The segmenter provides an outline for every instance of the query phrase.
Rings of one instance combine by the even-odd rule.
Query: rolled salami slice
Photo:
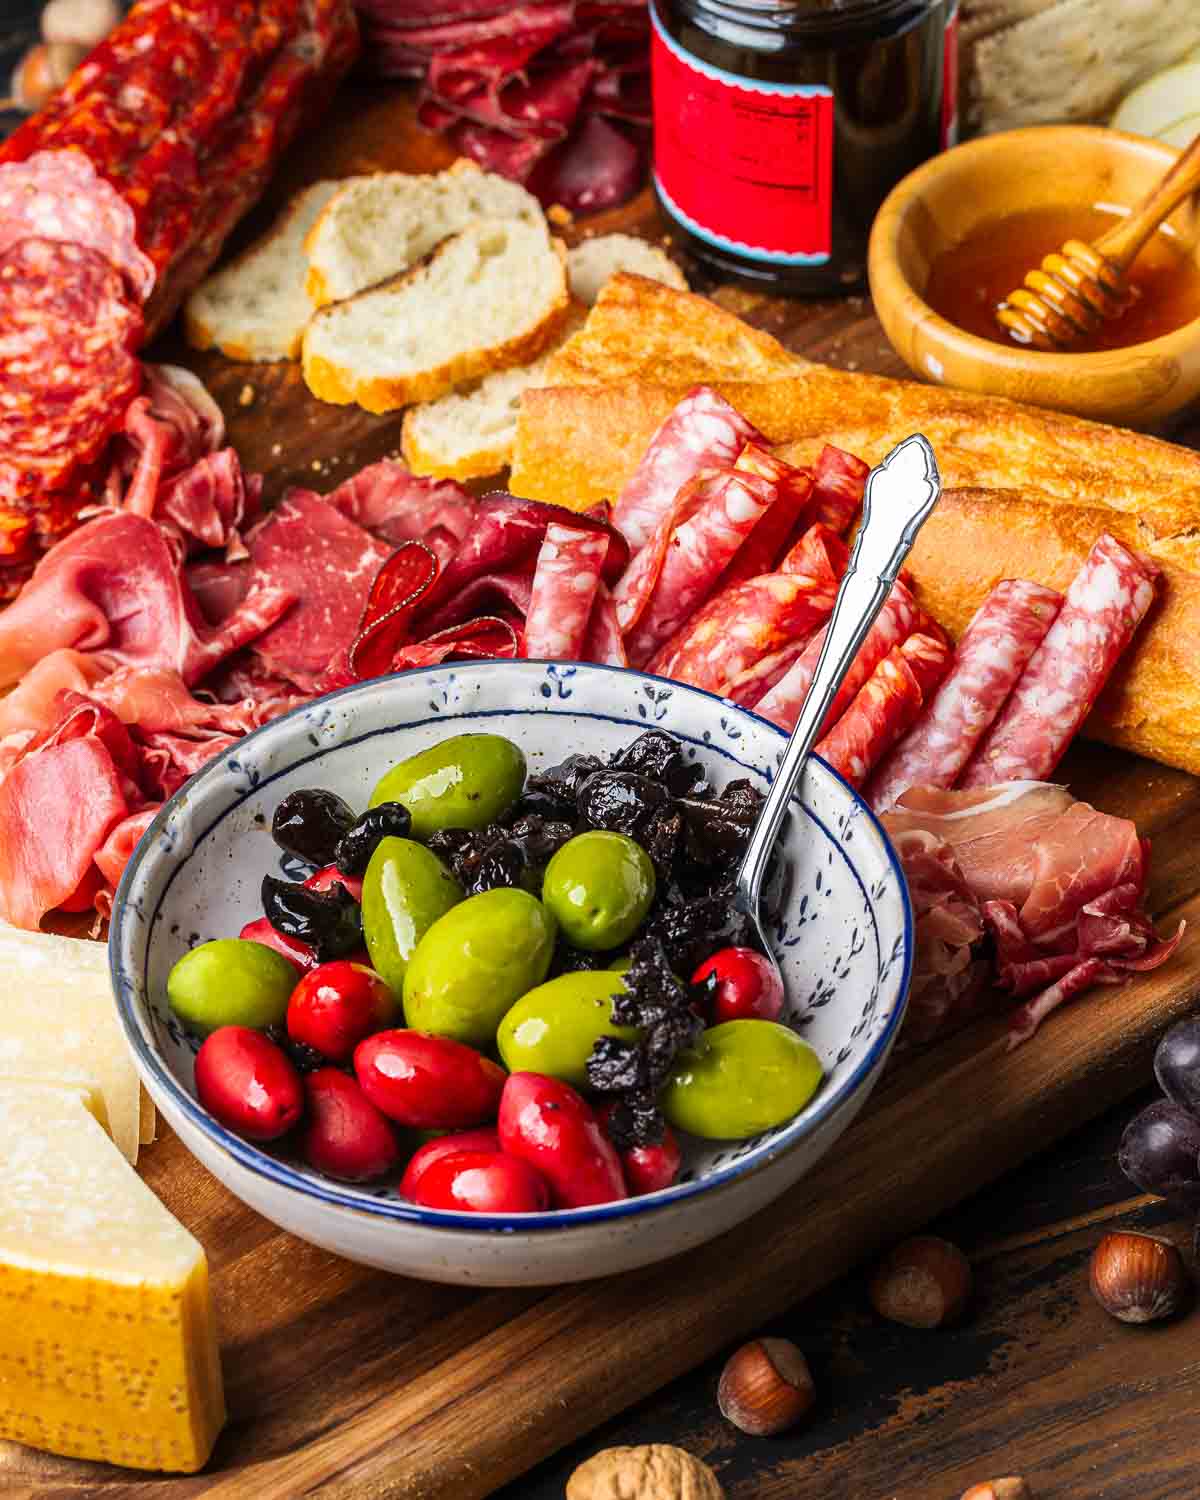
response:
[[[961,787],[982,787],[1010,780],[1047,780],[1095,702],[1111,672],[1153,602],[1159,571],[1153,563],[1129,550],[1107,532],[1102,534],[1069,586],[1062,608],[1022,673],[1007,702],[979,744],[958,782]]]
[[[921,707],[921,687],[901,647],[895,647],[879,663],[831,732],[816,744],[816,753],[855,787],[861,786],[880,759],[914,721]]]
[[[929,701],[911,731],[878,768],[868,788],[868,799],[877,811],[888,810],[910,786],[951,788],[987,729],[997,717],[1029,661],[1053,623],[1063,603],[1063,596],[1053,589],[1023,580],[1003,580],[994,588],[964,632],[955,652],[952,667],[936,695]]]
[[[682,486],[706,469],[733,464],[746,443],[765,443],[763,436],[714,390],[700,385],[681,401],[662,423],[618,500],[612,518],[635,552],[643,547],[670,510]]]
[[[562,660],[582,658],[593,606],[609,542],[604,532],[576,528],[554,522],[548,526],[537,558],[525,628],[525,649],[527,657]]]
[[[826,445],[817,459],[814,471],[814,499],[811,519],[822,522],[839,535],[846,531],[862,504],[869,467],[864,461],[831,445]]]
[[[653,593],[633,628],[626,633],[626,647],[631,664],[639,668],[706,601],[733,558],[778,498],[775,484],[754,474],[725,470],[699,480],[700,490],[696,505],[673,531]]]
[[[900,645],[921,624],[921,613],[911,593],[903,583],[897,581],[868,633],[837,694],[822,727],[822,733],[829,734],[862,686],[892,649]],[[790,731],[794,726],[811,685],[827,632],[824,627],[814,635],[791,668],[757,704],[755,711]]]
[[[735,464],[735,469],[759,475],[775,484],[777,497],[738,552],[722,577],[722,587],[775,570],[787,548],[788,540],[803,524],[813,496],[813,477],[811,471],[786,463],[753,444],[747,444]]]

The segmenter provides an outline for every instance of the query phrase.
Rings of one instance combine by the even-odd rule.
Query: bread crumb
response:
[[[546,217],[551,223],[562,227],[570,226],[574,221],[573,213],[562,205],[555,203],[546,210]]]
[[[254,402],[256,398],[256,390],[248,383],[243,385],[238,397],[238,402],[241,407],[245,408],[251,406]]]

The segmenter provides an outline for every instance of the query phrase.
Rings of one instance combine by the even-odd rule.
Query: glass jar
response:
[[[654,115],[654,181],[660,204],[688,250],[718,274],[752,280],[765,288],[795,295],[826,295],[855,290],[864,282],[867,237],[872,219],[884,197],[901,177],[957,137],[957,0],[651,0]]]

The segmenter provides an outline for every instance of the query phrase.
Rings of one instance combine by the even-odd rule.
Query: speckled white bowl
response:
[[[667,1258],[724,1232],[785,1191],[825,1153],[858,1113],[880,1074],[901,1022],[912,960],[912,923],[907,891],[889,844],[867,806],[821,762],[810,767],[785,839],[789,886],[775,940],[789,990],[785,1020],[802,1031],[821,1057],[828,1075],[812,1102],[786,1126],[738,1144],[686,1140],[682,1180],[662,1192],[613,1204],[543,1214],[487,1216],[419,1208],[385,1188],[342,1185],[230,1134],[196,1102],[193,1081],[194,1042],[166,1008],[166,978],[173,963],[196,942],[237,933],[258,911],[261,876],[286,866],[268,831],[274,808],[287,793],[304,786],[325,786],[363,807],[376,780],[393,763],[451,734],[489,729],[520,744],[532,769],[552,765],[573,751],[612,752],[652,725],[679,736],[717,787],[742,776],[767,786],[786,742],[779,729],[722,699],[653,677],[617,669],[536,662],[488,662],[401,673],[331,694],[256,731],[206,767],[168,802],[134,853],[118,892],[111,926],[110,960],[120,1015],[146,1086],[166,1119],[192,1152],[237,1196],[287,1231],[359,1262],[428,1280],[481,1285],[551,1285],[614,1273]]]

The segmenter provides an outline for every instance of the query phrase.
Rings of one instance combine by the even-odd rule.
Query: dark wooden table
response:
[[[744,1437],[719,1416],[715,1393],[722,1360],[713,1360],[498,1493],[495,1500],[560,1500],[571,1469],[603,1446],[660,1442],[675,1443],[713,1464],[730,1500],[956,1500],[972,1480],[1023,1473],[1039,1500],[1054,1500],[1061,1490],[1102,1500],[1196,1500],[1200,1486],[1200,1310],[1169,1323],[1139,1329],[1118,1324],[1097,1308],[1087,1288],[1087,1257],[1103,1231],[1121,1226],[1170,1236],[1190,1257],[1191,1225],[1154,1200],[1136,1195],[1115,1164],[1116,1145],[1125,1122],[1151,1095],[1147,1090],[930,1227],[961,1245],[974,1263],[975,1295],[967,1317],[953,1330],[913,1331],[882,1323],[868,1305],[863,1274],[852,1275],[760,1331],[796,1341],[808,1357],[819,1395],[814,1412],[796,1433],[768,1440]]]

